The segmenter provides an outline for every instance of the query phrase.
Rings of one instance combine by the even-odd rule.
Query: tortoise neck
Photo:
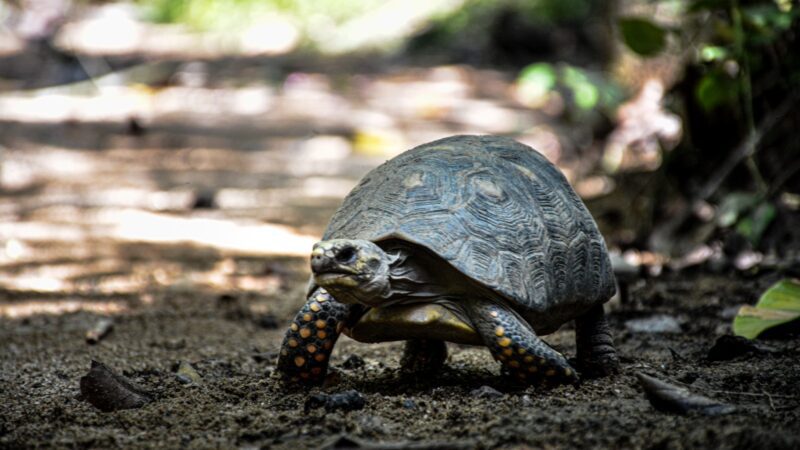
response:
[[[390,260],[389,271],[389,282],[390,286],[387,300],[394,301],[425,299],[459,294],[460,290],[458,284],[454,282],[453,270],[437,257],[430,255],[423,250],[414,248],[407,245],[390,245],[384,248]]]

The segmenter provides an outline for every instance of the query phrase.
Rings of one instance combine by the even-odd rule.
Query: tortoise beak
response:
[[[316,275],[329,273],[338,274],[346,274],[351,275],[357,272],[346,264],[354,260],[355,250],[350,246],[332,246],[319,243],[315,245],[311,254],[311,266],[312,272]]]

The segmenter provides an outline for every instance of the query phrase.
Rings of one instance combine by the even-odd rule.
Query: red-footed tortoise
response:
[[[615,283],[604,240],[589,212],[558,169],[535,150],[510,139],[490,136],[455,136],[416,147],[374,169],[354,188],[331,219],[322,241],[314,246],[311,256],[312,277],[306,303],[291,323],[284,339],[277,366],[284,379],[301,384],[316,384],[324,378],[333,346],[341,332],[360,342],[408,340],[401,365],[410,370],[438,370],[446,358],[445,341],[486,346],[513,377],[527,383],[576,381],[578,375],[565,358],[538,337],[556,331],[564,323],[575,319],[578,367],[583,375],[603,375],[618,371],[618,361],[602,306],[615,293]]]

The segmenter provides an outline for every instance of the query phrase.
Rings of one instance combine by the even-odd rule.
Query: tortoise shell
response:
[[[346,198],[329,223],[323,239],[363,239],[375,242],[397,239],[421,246],[434,253],[468,277],[489,288],[542,334],[551,332],[596,304],[607,301],[615,292],[613,275],[604,240],[589,212],[558,169],[534,149],[507,138],[488,136],[455,136],[428,143],[405,152],[369,172]]]

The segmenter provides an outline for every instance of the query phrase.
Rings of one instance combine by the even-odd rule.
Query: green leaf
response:
[[[594,85],[584,71],[573,67],[569,66],[564,68],[563,73],[563,84],[572,91],[575,104],[580,108],[584,110],[588,110],[594,108],[598,101],[600,96],[598,88]]]
[[[774,219],[776,215],[776,208],[770,203],[760,203],[751,214],[743,219],[738,223],[736,228],[738,232],[747,238],[756,246],[763,235],[764,232]]]
[[[705,111],[709,112],[720,106],[730,104],[736,100],[737,96],[738,83],[730,77],[715,70],[706,74],[699,82],[696,88],[695,95],[699,103]]]
[[[557,79],[556,71],[552,65],[547,63],[537,63],[526,66],[521,72],[518,78],[518,83],[524,91],[526,96],[534,99],[538,99],[546,95],[555,87]]]
[[[719,207],[717,215],[717,224],[722,227],[726,228],[735,225],[742,214],[756,205],[760,198],[757,194],[744,192],[732,192],[724,197]]]
[[[618,23],[625,43],[631,50],[643,56],[652,56],[660,52],[665,47],[666,41],[666,30],[650,21],[645,19],[630,17],[620,19]]]
[[[800,318],[800,281],[791,279],[783,279],[764,292],[755,307],[743,306],[739,311],[733,322],[733,330],[734,334],[750,339],[754,339],[764,331],[773,327],[793,321]]]
[[[723,47],[717,46],[707,45],[702,48],[701,52],[701,59],[706,62],[721,61],[728,57],[729,53],[728,50]]]

